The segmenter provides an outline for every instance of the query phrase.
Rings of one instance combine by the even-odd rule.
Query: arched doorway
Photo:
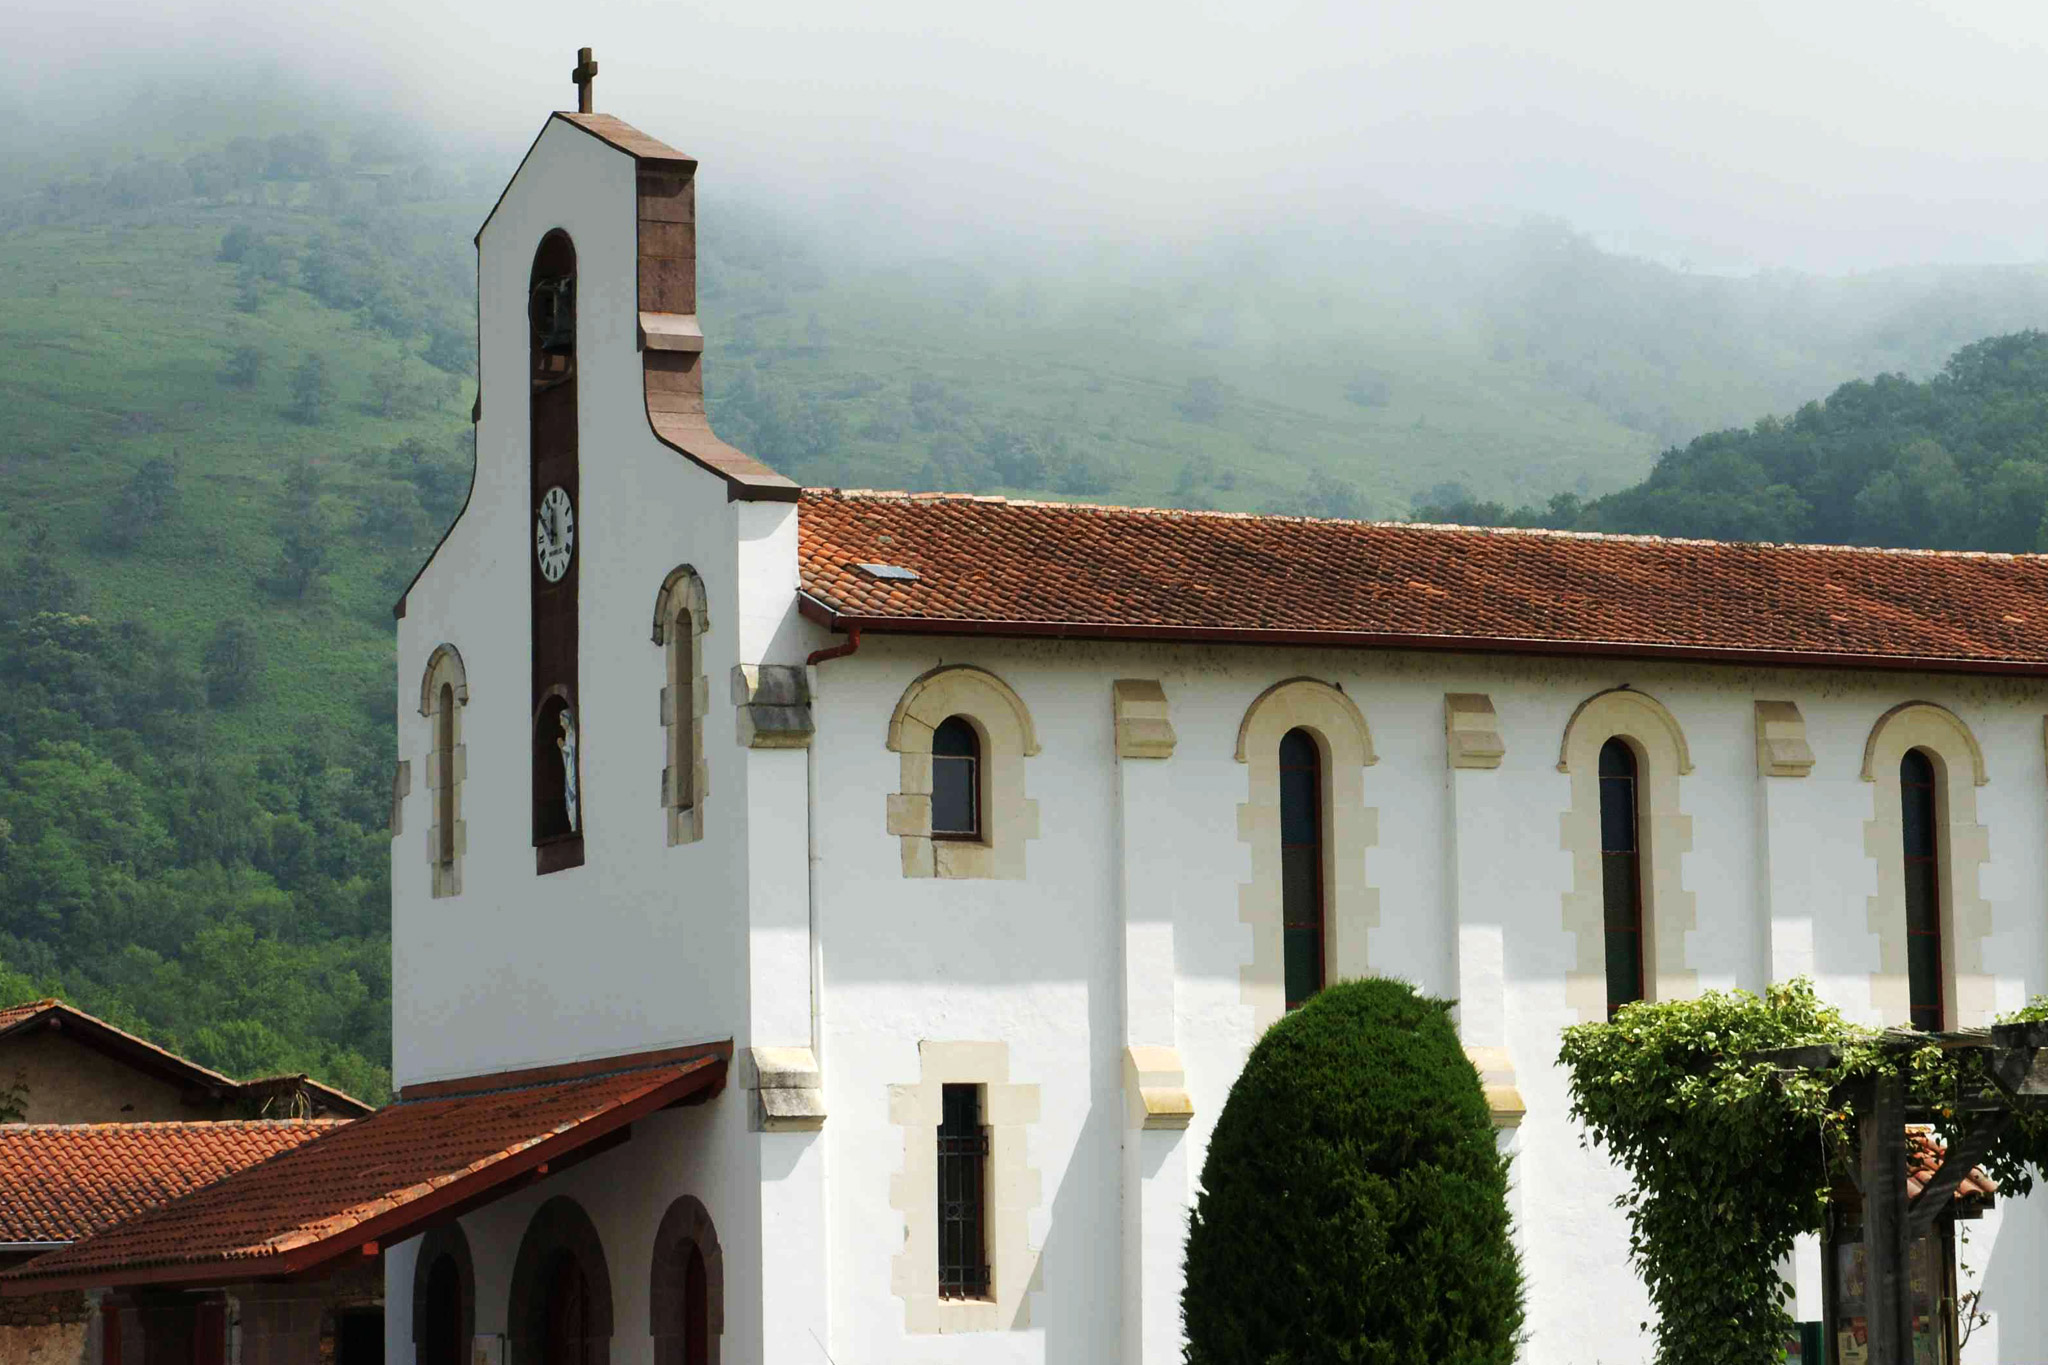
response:
[[[650,1328],[654,1341],[654,1365],[718,1365],[723,1322],[723,1284],[722,1251],[708,1211],[698,1199],[686,1196],[676,1199],[665,1213],[656,1235],[650,1280]]]
[[[515,1261],[508,1305],[509,1359],[531,1365],[606,1365],[613,1328],[611,1283],[603,1245],[589,1217],[573,1199],[560,1195],[542,1204],[530,1222]]]
[[[413,1339],[416,1365],[467,1365],[470,1342],[474,1334],[474,1284],[470,1247],[459,1223],[450,1223],[430,1230],[423,1237],[415,1263],[412,1304]]]
[[[588,1277],[572,1251],[564,1249],[554,1253],[545,1277],[543,1346],[541,1365],[584,1365],[585,1348],[592,1335],[591,1291]]]

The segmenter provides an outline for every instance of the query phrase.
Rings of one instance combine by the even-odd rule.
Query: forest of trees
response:
[[[2029,331],[1980,340],[1959,350],[1939,374],[1920,382],[1897,374],[1850,382],[1784,418],[1766,417],[1749,428],[1716,431],[1664,452],[1643,483],[1589,502],[1565,494],[1540,507],[1511,508],[1473,499],[1456,485],[1445,485],[1417,500],[1416,520],[1639,533],[1716,539],[2023,552],[2048,552],[2048,333]]]

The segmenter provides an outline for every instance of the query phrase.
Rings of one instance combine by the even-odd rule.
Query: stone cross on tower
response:
[[[598,72],[598,63],[593,59],[592,48],[579,48],[578,65],[571,71],[572,79],[578,88],[578,112],[587,114],[593,112],[593,93],[594,79]]]

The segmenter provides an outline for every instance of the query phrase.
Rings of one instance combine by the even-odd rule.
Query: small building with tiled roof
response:
[[[0,1009],[0,1082],[20,1085],[23,1120],[36,1124],[179,1122],[250,1118],[352,1118],[372,1111],[366,1103],[303,1075],[282,1075],[237,1081],[57,999],[41,999]]]
[[[1334,979],[1382,973],[1448,998],[1514,1173],[1533,1365],[1648,1361],[1652,1306],[1631,1267],[1620,1172],[1580,1138],[1556,1061],[1560,1030],[1647,1001],[1806,976],[1854,1021],[1935,1029],[1982,1025],[2048,985],[2048,559],[1516,532],[803,488],[712,434],[701,372],[716,350],[697,318],[695,160],[589,107],[550,118],[480,232],[477,474],[466,508],[396,606],[401,699],[392,808],[394,1066],[401,1098],[390,1108],[0,1279],[9,1295],[68,1285],[149,1300],[169,1341],[213,1304],[236,1316],[245,1354],[310,1363],[306,1286],[372,1256],[386,1266],[387,1354],[422,1365],[950,1362],[1180,1362],[1181,1243],[1213,1124],[1260,1033]],[[2048,1309],[2026,1276],[2048,1255],[2048,1228],[1995,1207],[1972,1235],[1992,1359],[2048,1339]],[[1818,1245],[1792,1260],[1801,1316],[1819,1317]]]

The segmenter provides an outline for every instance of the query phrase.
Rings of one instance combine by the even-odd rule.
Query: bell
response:
[[[534,283],[529,302],[529,318],[542,352],[553,355],[571,354],[575,348],[575,281],[573,276],[543,277]]]

